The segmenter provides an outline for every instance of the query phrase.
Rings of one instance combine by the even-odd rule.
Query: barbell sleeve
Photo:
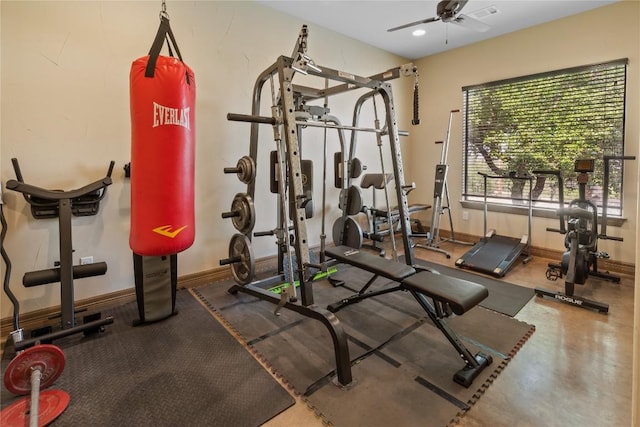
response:
[[[239,114],[235,113],[227,113],[227,120],[231,121],[235,121],[255,123],[260,123],[265,124],[276,125],[277,121],[274,117],[251,115]]]
[[[231,211],[229,212],[224,212],[221,214],[222,218],[231,218],[238,217],[240,216],[240,212],[236,211]]]
[[[241,257],[240,256],[236,256],[234,257],[228,258],[219,260],[219,265],[224,266],[222,265],[227,265],[237,263],[242,261]]]

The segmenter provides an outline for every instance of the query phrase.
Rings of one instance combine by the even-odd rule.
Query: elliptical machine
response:
[[[548,296],[560,301],[584,308],[594,309],[603,313],[608,313],[609,308],[608,304],[588,299],[574,294],[576,284],[583,285],[589,276],[594,276],[616,283],[620,283],[620,277],[598,270],[598,259],[609,259],[609,254],[598,250],[598,239],[621,241],[624,239],[606,235],[607,210],[608,206],[609,164],[610,160],[634,160],[633,156],[604,156],[604,180],[603,185],[604,191],[602,225],[598,234],[598,217],[597,206],[591,201],[586,199],[586,186],[589,178],[588,174],[594,171],[595,159],[579,159],[575,161],[574,171],[578,173],[577,180],[579,193],[578,198],[573,200],[565,208],[563,191],[564,183],[560,171],[533,171],[537,175],[554,175],[558,181],[558,192],[560,208],[557,212],[560,222],[560,229],[547,228],[547,231],[557,232],[565,235],[565,250],[560,263],[549,263],[546,273],[547,279],[554,281],[565,276],[565,292],[552,291],[541,288],[535,288],[536,296]]]

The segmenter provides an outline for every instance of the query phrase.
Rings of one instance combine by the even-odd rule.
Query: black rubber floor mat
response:
[[[417,265],[423,266],[437,271],[441,274],[477,283],[484,285],[489,291],[489,297],[480,303],[481,306],[500,313],[513,317],[528,303],[535,294],[533,289],[517,285],[501,280],[497,280],[459,269],[455,269],[428,261],[416,258],[415,261]]]
[[[137,327],[130,326],[137,317],[137,306],[133,302],[102,313],[114,316],[114,324],[107,326],[105,332],[95,337],[85,338],[80,335],[55,342],[65,351],[66,368],[52,388],[66,391],[71,397],[69,406],[53,425],[60,426],[259,426],[292,405],[296,401],[231,334],[214,318],[209,310],[187,291],[178,291],[177,296],[177,315],[159,322]],[[3,387],[1,396],[3,407],[18,399]],[[3,359],[3,371],[9,361]]]
[[[449,323],[472,353],[481,351],[493,357],[494,363],[482,372],[469,389],[453,382],[453,374],[464,366],[460,357],[439,330],[433,325],[417,302],[406,292],[399,291],[368,299],[340,310],[336,315],[349,338],[349,347],[354,379],[353,387],[342,389],[335,385],[335,363],[330,336],[319,322],[284,309],[279,317],[273,314],[274,304],[243,294],[229,295],[226,291],[232,283],[221,282],[196,288],[196,292],[216,310],[273,368],[323,416],[328,424],[339,426],[443,426],[449,424],[473,405],[534,331],[533,326],[478,306],[462,316],[450,318]],[[353,293],[352,289],[359,289],[371,276],[364,271],[339,265],[339,277],[347,282],[344,287],[334,288],[324,280],[313,284],[316,306],[323,307]],[[372,289],[394,285],[385,280],[373,284]]]

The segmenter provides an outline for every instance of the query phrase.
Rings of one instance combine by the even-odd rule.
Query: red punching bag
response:
[[[130,248],[137,254],[151,256],[175,254],[192,246],[195,236],[194,193],[195,116],[195,81],[193,71],[183,62],[167,18],[163,16],[149,55],[133,61],[130,72],[131,152],[131,205]],[[170,57],[159,55],[166,38],[169,49]],[[179,57],[174,58],[169,39]]]

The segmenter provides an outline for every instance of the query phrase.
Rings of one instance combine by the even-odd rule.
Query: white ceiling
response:
[[[416,59],[477,42],[614,3],[618,0],[470,0],[460,12],[473,18],[476,11],[480,14],[492,6],[498,9],[497,13],[477,18],[491,27],[487,32],[480,32],[468,29],[452,23],[434,22],[387,33],[387,29],[408,23],[436,16],[437,0],[409,1],[380,0],[376,1],[364,0],[338,1],[302,0],[256,0],[263,4],[298,18],[307,24],[313,24],[326,28],[408,59]],[[412,31],[418,28],[426,29],[426,35],[419,37],[412,36]]]

